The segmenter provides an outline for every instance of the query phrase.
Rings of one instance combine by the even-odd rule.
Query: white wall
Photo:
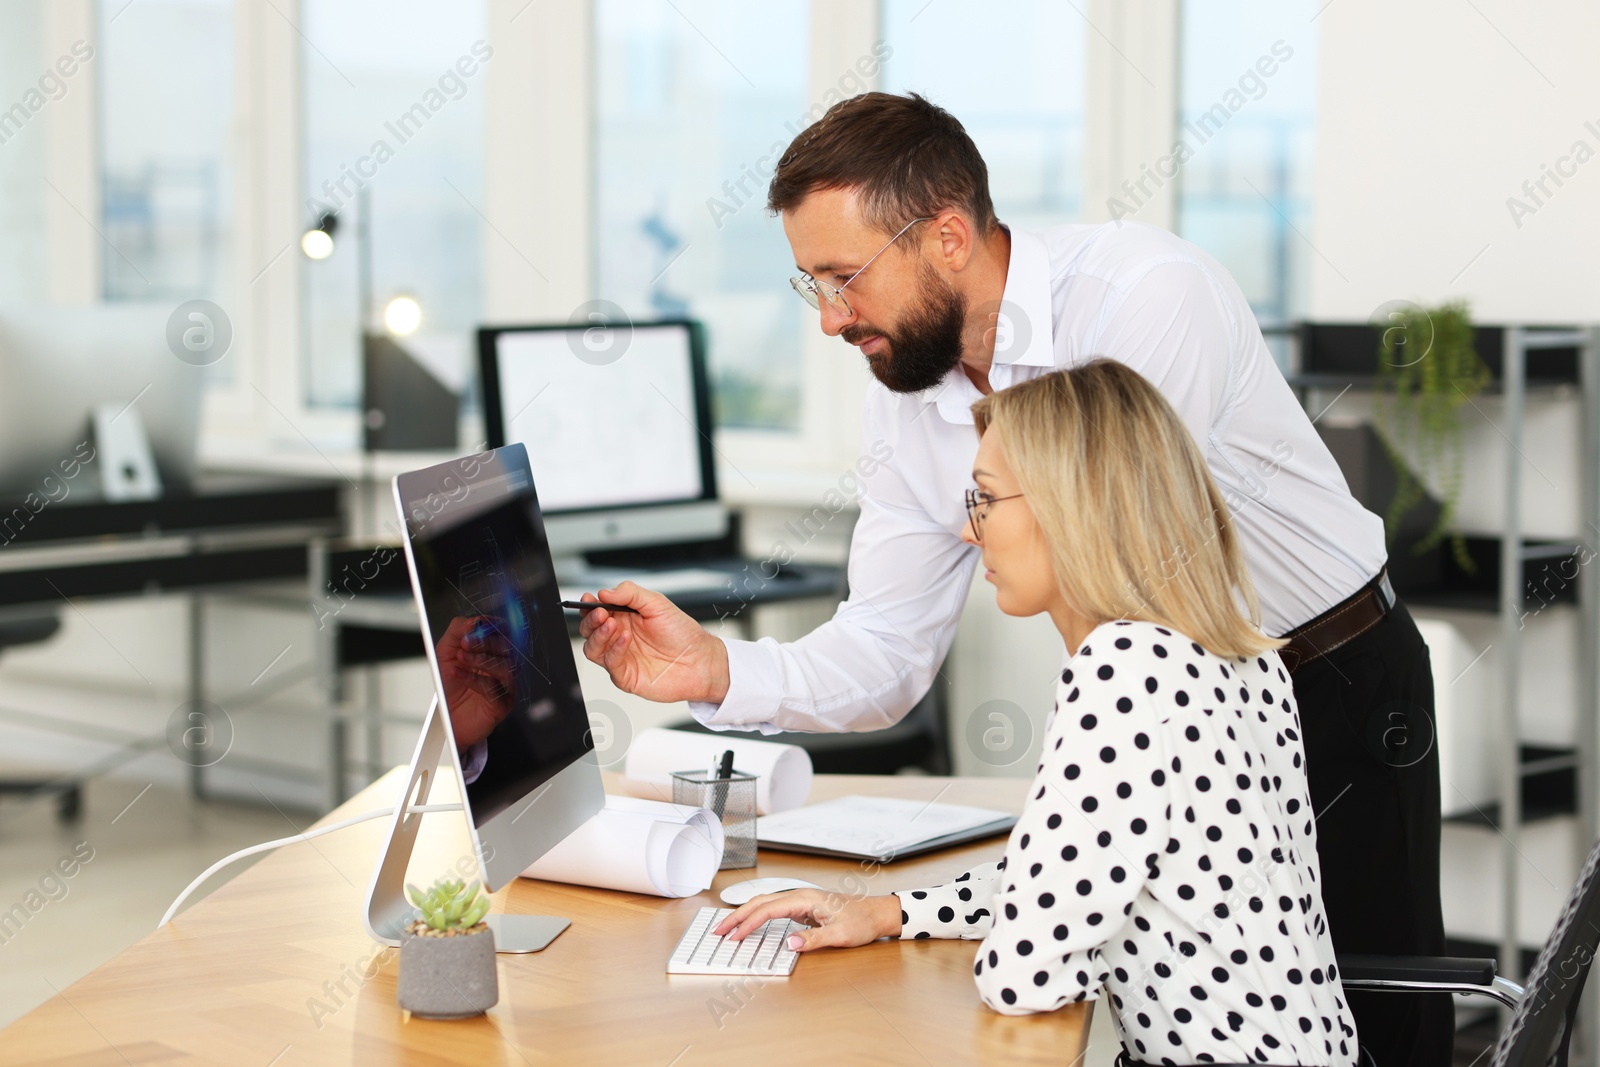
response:
[[[1535,4],[1488,0],[1463,5],[1455,0],[1341,0],[1322,11],[1315,211],[1311,314],[1318,319],[1363,321],[1383,301],[1409,298],[1426,304],[1465,296],[1481,320],[1572,321],[1600,316],[1600,67],[1594,63],[1593,44],[1600,34],[1600,7],[1583,0],[1550,0]],[[1505,204],[1509,197],[1527,198],[1520,186],[1571,152],[1580,139],[1596,154],[1569,179],[1518,225]]]

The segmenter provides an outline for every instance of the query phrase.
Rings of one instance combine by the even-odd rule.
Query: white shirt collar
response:
[[[1049,255],[1043,237],[1038,233],[1005,227],[1011,238],[1007,278],[1001,301],[990,382],[995,390],[1012,384],[1011,366],[1051,367],[1055,365]],[[923,403],[936,404],[947,422],[972,425],[970,406],[980,395],[959,365],[937,384],[913,395]],[[991,308],[974,308],[972,314],[992,314]]]

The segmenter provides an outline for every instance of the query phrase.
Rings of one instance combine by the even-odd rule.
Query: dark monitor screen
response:
[[[426,624],[435,655],[443,706],[459,751],[466,783],[466,801],[475,825],[480,826],[527,796],[593,748],[585,706],[536,495],[521,446],[515,446],[401,478],[400,487]]]

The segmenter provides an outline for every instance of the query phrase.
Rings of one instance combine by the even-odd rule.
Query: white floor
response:
[[[1111,1067],[1121,1049],[1110,1014],[1111,1008],[1109,1001],[1095,1001],[1091,1023],[1089,1046],[1080,1065],[1071,1065],[1071,1067]]]

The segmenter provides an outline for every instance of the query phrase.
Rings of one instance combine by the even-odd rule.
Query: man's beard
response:
[[[939,384],[961,361],[967,306],[966,299],[924,262],[919,273],[919,297],[892,334],[871,327],[852,325],[841,330],[841,335],[848,343],[859,344],[875,336],[883,336],[888,344],[888,356],[872,355],[866,357],[872,374],[891,391],[904,394],[919,392]]]

